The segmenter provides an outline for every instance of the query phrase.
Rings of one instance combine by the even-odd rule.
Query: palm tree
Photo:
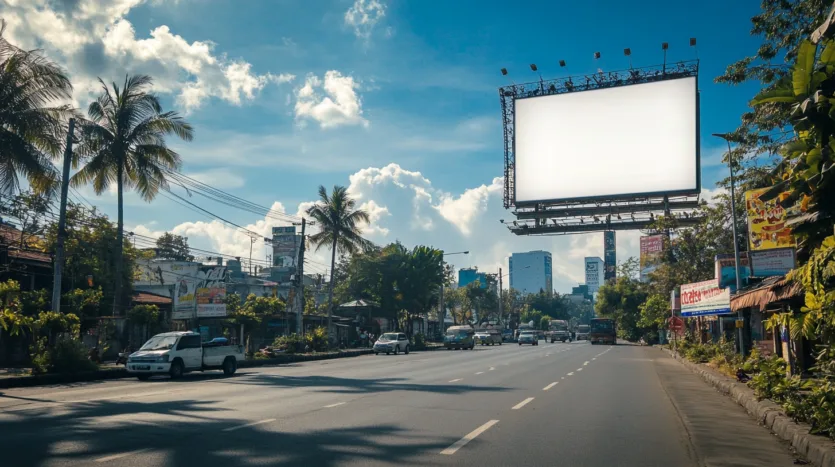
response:
[[[136,189],[144,200],[150,202],[161,188],[167,188],[167,172],[179,169],[181,165],[180,156],[166,145],[165,136],[173,134],[187,142],[193,139],[193,128],[173,111],[163,112],[157,96],[149,91],[153,81],[148,75],[127,76],[121,89],[115,82],[110,89],[100,78],[103,93],[88,106],[89,119],[80,123],[82,141],[75,153],[76,168],[81,159],[86,163],[72,178],[73,187],[92,182],[95,193],[100,194],[109,188],[112,183],[116,183],[118,209],[116,283],[114,301],[114,315],[117,314],[121,290],[123,251],[123,191],[125,187]]]
[[[36,191],[45,191],[53,188],[59,176],[49,158],[60,155],[63,145],[63,137],[66,133],[66,122],[73,112],[70,105],[54,105],[58,101],[71,99],[72,86],[64,70],[41,55],[40,50],[25,51],[9,43],[2,35],[5,28],[5,22],[0,19],[0,193],[10,194],[19,188],[19,175],[24,176]]]
[[[329,245],[332,251],[331,271],[334,271],[337,251],[352,254],[372,248],[372,243],[361,236],[361,229],[358,224],[369,222],[369,216],[367,212],[361,209],[357,209],[355,201],[347,193],[347,189],[342,186],[334,186],[330,196],[323,185],[318,190],[320,201],[307,210],[307,214],[313,218],[318,225],[320,231],[310,237],[310,241],[315,245],[317,252],[322,246]],[[328,313],[327,329],[330,335],[333,310],[333,296],[335,283],[332,272],[329,288]]]

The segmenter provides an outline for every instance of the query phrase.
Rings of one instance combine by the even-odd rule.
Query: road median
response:
[[[825,437],[811,434],[809,425],[798,423],[785,414],[781,406],[769,400],[758,400],[753,391],[745,384],[737,381],[702,364],[697,364],[689,361],[669,349],[661,347],[661,349],[720,392],[728,396],[744,408],[754,418],[782,440],[789,442],[796,451],[815,465],[823,467],[835,467],[835,443]]]

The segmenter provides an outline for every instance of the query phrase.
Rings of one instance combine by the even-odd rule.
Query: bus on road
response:
[[[591,320],[590,327],[589,339],[593,345],[598,343],[616,345],[616,324],[614,319],[604,318],[596,318]]]

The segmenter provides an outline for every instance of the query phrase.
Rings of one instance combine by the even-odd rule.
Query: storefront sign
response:
[[[715,255],[715,278],[718,282],[719,288],[730,287],[732,292],[736,290],[736,271],[734,255],[732,254]],[[747,251],[740,253],[740,270],[741,282],[743,286],[751,275],[749,260]]]
[[[753,251],[795,246],[795,240],[791,233],[791,229],[786,224],[787,215],[794,215],[800,212],[799,204],[785,210],[778,202],[787,198],[788,193],[782,193],[772,200],[766,201],[760,200],[760,196],[770,188],[763,189],[751,190],[745,193],[746,208],[748,220],[750,250]]]
[[[686,317],[712,315],[718,315],[730,313],[730,289],[726,288],[720,288],[716,280],[711,280],[702,282],[689,284],[685,284],[681,286],[681,315]]]
[[[795,267],[795,248],[782,248],[763,251],[751,251],[751,266],[753,275],[758,277],[777,276],[786,274]]]

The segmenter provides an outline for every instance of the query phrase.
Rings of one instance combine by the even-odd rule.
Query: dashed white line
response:
[[[579,368],[577,370],[579,373],[579,371],[583,371],[583,367]]]
[[[272,418],[274,419],[267,419],[259,421],[246,424],[233,427],[230,427],[222,430],[222,431],[227,432],[233,431],[244,428],[258,425],[272,422],[276,420],[276,419]]]
[[[558,382],[554,382],[550,384],[543,388],[543,391],[547,391],[554,387],[554,386],[558,384]]]
[[[582,365],[586,366],[591,362],[587,361]]]
[[[491,420],[471,432],[447,448],[439,453],[443,455],[451,455],[456,453],[461,448],[494,425],[500,421],[498,420]]]
[[[452,383],[457,382],[462,380],[464,378],[458,378],[456,379],[450,380],[449,383]]]
[[[574,375],[574,372],[571,372],[567,373],[567,376],[571,376]]]
[[[512,407],[512,410],[518,410],[520,409],[536,398],[532,397],[529,397],[516,405]]]
[[[346,404],[346,402],[340,402],[332,404],[329,405],[325,405],[324,408],[331,408]]]
[[[482,371],[480,372],[476,372],[475,375],[479,375],[485,373]]]
[[[494,371],[495,369],[495,367],[490,367],[488,371]]]
[[[592,358],[592,361],[596,360],[597,357],[593,357],[595,358]]]
[[[123,453],[113,455],[96,459],[95,461],[100,463],[107,462],[114,460],[148,451],[151,449],[149,448],[141,449]]]

